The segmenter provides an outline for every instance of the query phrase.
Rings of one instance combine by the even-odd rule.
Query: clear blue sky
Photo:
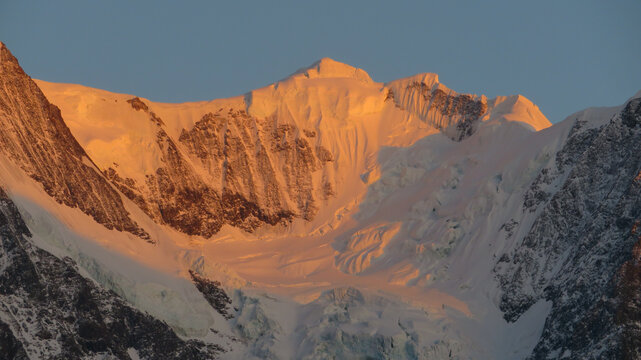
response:
[[[325,56],[363,68],[377,81],[383,82],[423,72],[437,72],[442,82],[454,90],[494,96],[520,93],[534,101],[553,123],[584,107],[620,104],[641,89],[641,0],[592,1],[588,0],[526,1],[374,1],[140,1],[4,1],[0,3],[0,36],[32,77],[55,82],[78,83],[117,92],[131,93],[157,101],[172,102],[204,100],[238,95],[273,82]]]

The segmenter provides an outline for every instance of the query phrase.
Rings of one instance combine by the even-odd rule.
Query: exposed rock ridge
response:
[[[641,318],[641,303],[638,295],[639,249],[639,225],[641,221],[641,154],[637,150],[641,137],[641,99],[634,99],[607,124],[596,130],[579,131],[583,123],[577,122],[563,150],[557,154],[556,162],[558,169],[546,170],[550,173],[563,169],[568,173],[567,178],[556,193],[538,197],[543,209],[529,232],[513,252],[502,257],[495,269],[503,291],[500,306],[508,321],[515,321],[532,305],[543,298],[553,304],[540,339],[531,356],[535,359],[558,357],[573,359],[598,358],[637,358],[641,356],[640,328],[636,319]],[[547,183],[555,183],[551,176]]]
[[[474,133],[477,121],[485,114],[488,108],[487,100],[483,97],[465,94],[459,94],[441,85],[438,81],[438,77],[434,74],[425,74],[406,79],[397,80],[385,85],[390,88],[386,97],[386,101],[394,101],[397,106],[415,114],[421,119],[442,130],[451,138],[456,141],[460,141]]]
[[[59,359],[101,358],[110,359],[131,359],[132,350],[142,359],[210,359],[223,350],[217,346],[208,345],[196,340],[182,341],[168,325],[129,306],[113,292],[102,289],[93,282],[79,275],[76,266],[70,258],[60,259],[32,245],[29,240],[30,233],[13,203],[0,188],[0,355],[18,359],[34,358]]]
[[[0,139],[0,152],[24,170],[31,177],[43,185],[44,190],[58,202],[81,210],[109,229],[126,231],[145,239],[151,241],[149,234],[131,219],[120,196],[103,177],[73,136],[63,120],[59,109],[48,101],[38,87],[22,69],[18,62],[4,45],[0,45],[0,125],[2,132]]]
[[[221,283],[217,281],[212,281],[189,269],[189,273],[195,285],[212,307],[227,319],[233,318],[232,310],[230,308],[232,301],[222,287]]]

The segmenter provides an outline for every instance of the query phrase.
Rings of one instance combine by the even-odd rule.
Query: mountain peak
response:
[[[350,78],[369,83],[373,82],[367,72],[363,70],[327,57],[324,57],[305,68],[301,68],[290,77],[294,78],[298,77],[313,78]]]
[[[23,70],[20,66],[18,61],[4,43],[0,42],[0,75],[13,74],[18,74],[22,75],[27,76]]]

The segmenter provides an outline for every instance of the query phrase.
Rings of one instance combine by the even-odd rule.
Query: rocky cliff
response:
[[[528,233],[514,251],[503,256],[495,268],[503,291],[500,306],[508,321],[514,321],[536,302],[545,299],[553,304],[540,339],[530,358],[536,359],[555,358],[581,359],[590,358],[632,359],[641,357],[638,320],[639,316],[639,225],[641,213],[641,154],[636,150],[641,138],[641,98],[629,100],[622,110],[603,126],[591,129],[582,118],[578,116],[563,149],[556,155],[556,166],[544,169],[526,197],[525,212],[540,204],[542,209]],[[555,178],[564,178],[558,191],[547,185],[555,183]]]
[[[60,110],[49,102],[38,87],[22,69],[17,61],[4,44],[0,43],[0,125],[1,129],[0,144],[0,152],[21,168],[32,178],[41,183],[45,191],[57,201],[71,207],[78,208],[108,228],[129,232],[147,240],[151,240],[149,234],[131,219],[119,194],[101,174],[71,133],[61,116]]]

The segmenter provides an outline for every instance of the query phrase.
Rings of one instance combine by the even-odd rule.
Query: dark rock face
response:
[[[312,174],[334,159],[332,155],[327,149],[320,146],[314,148],[310,143],[316,136],[315,131],[301,131],[292,124],[279,124],[275,118],[261,120],[248,116],[244,110],[230,110],[226,112],[208,113],[189,131],[184,130],[179,139],[191,155],[195,156],[216,182],[220,181],[223,193],[238,194],[257,205],[269,216],[298,216],[310,221],[318,210],[316,198],[319,189],[315,188],[312,179]],[[296,206],[291,209],[288,199]],[[279,176],[283,178],[284,182],[278,181]]]
[[[429,105],[430,109],[438,111],[443,115],[448,116],[458,115],[463,116],[464,120],[475,120],[482,116],[487,110],[487,104],[480,100],[476,100],[471,95],[461,94],[455,96],[449,95],[444,91],[438,88],[434,89],[422,82],[414,82],[407,86],[407,90],[418,92]],[[393,95],[387,98],[395,99]]]
[[[223,289],[220,282],[210,280],[201,276],[194,271],[190,270],[189,272],[193,282],[198,289],[213,308],[227,319],[231,319],[233,316],[230,307],[232,301]]]
[[[31,177],[42,184],[45,191],[57,201],[70,207],[76,207],[92,217],[99,223],[110,229],[129,232],[149,241],[149,235],[130,218],[120,196],[96,169],[94,165],[68,129],[61,116],[60,110],[48,101],[38,87],[21,68],[17,61],[5,46],[0,43],[0,127],[2,131],[0,138],[0,152],[24,170]]]
[[[7,323],[0,323],[0,348],[3,354],[10,354],[10,358],[26,358],[26,353],[32,358],[63,359],[78,359],[93,356],[112,359],[130,359],[128,349],[135,349],[142,359],[211,359],[222,349],[196,341],[183,341],[164,323],[129,306],[114,293],[100,288],[93,282],[79,275],[73,261],[68,258],[62,260],[32,245],[28,239],[30,234],[14,205],[0,188],[0,299],[0,311],[3,319],[12,319]]]
[[[637,359],[641,358],[641,290],[641,248],[641,234],[639,234],[638,223],[634,223],[631,234],[637,241],[634,246],[632,252],[632,258],[624,263],[615,276],[615,284],[611,295],[615,300],[602,304],[603,308],[608,308],[615,313],[614,323],[621,331],[619,334],[621,359]],[[610,309],[613,305],[614,309]]]
[[[137,110],[141,110],[146,112],[150,111],[148,107],[140,98],[136,97],[128,100],[126,101],[131,105],[133,109]]]
[[[641,98],[637,98],[629,101],[626,106],[622,112],[621,116],[623,124],[631,128],[634,128],[641,124]]]
[[[434,109],[440,111],[444,116],[461,115],[466,120],[477,120],[487,109],[487,104],[479,100],[476,100],[470,95],[463,94],[455,96],[447,95],[443,90],[437,89],[432,92],[432,101],[431,105]]]
[[[8,325],[1,321],[0,322],[0,353],[3,359],[7,359],[24,360],[29,359],[20,341],[16,339]]]
[[[637,126],[641,111],[636,100],[627,104],[624,110],[601,128],[579,132],[582,124],[578,123],[572,131],[564,149],[557,154],[557,167],[542,174],[536,187],[542,188],[559,178],[564,179],[558,191],[534,198],[544,206],[530,231],[512,253],[502,257],[495,269],[503,291],[500,307],[508,321],[514,321],[537,301],[543,299],[553,302],[552,310],[546,321],[542,335],[530,358],[540,359],[561,357],[571,359],[602,358],[639,358],[641,354],[640,328],[637,319],[641,318],[641,298],[639,290],[639,233],[638,226],[641,222],[641,153],[637,150],[641,139],[641,127]],[[537,205],[531,202],[526,195],[526,207]]]
[[[586,123],[578,118],[574,124],[569,133],[566,141],[562,149],[557,153],[555,158],[556,166],[551,168],[543,168],[524,195],[523,211],[535,212],[541,204],[545,204],[562,185],[567,177],[569,172],[580,159],[579,155],[583,154],[593,143],[599,133],[599,128],[584,129]]]
[[[458,119],[455,123],[451,138],[456,141],[460,141],[472,135],[476,130],[476,123],[483,115],[487,110],[487,103],[470,95],[464,94],[451,95],[438,88],[433,88],[422,82],[413,82],[407,86],[407,91],[416,92],[421,96],[424,107],[421,111],[426,113],[431,112],[435,112],[445,117],[449,117]],[[386,100],[395,98],[393,92],[387,95]],[[442,127],[439,123],[434,125],[438,128]]]

